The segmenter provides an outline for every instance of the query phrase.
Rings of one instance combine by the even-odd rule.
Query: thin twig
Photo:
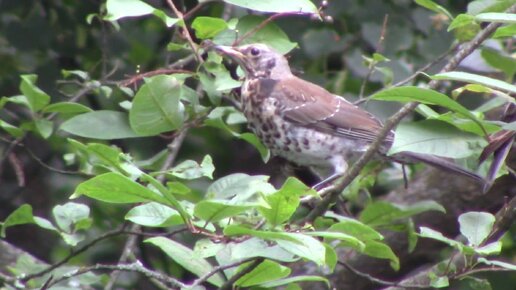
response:
[[[368,66],[368,71],[361,85],[359,93],[359,101],[363,100],[364,96],[365,88],[373,72],[375,71],[376,61],[372,60],[371,61]],[[375,53],[379,53],[383,52],[382,45],[385,39],[385,36],[387,28],[388,19],[388,15],[387,13],[384,17],[381,33],[376,47],[375,49]]]
[[[340,192],[354,180],[369,161],[373,157],[387,135],[402,119],[415,110],[419,103],[417,102],[410,102],[402,107],[399,111],[388,119],[383,128],[379,131],[375,140],[362,155],[341,178],[337,179],[332,186],[332,192],[325,197],[301,222],[311,222],[317,217],[323,214],[336,199]],[[470,54],[498,28],[502,24],[498,23],[491,23],[474,37],[475,38],[465,45],[450,59],[441,72],[448,72],[456,68],[463,59]],[[435,89],[439,82],[433,79],[428,86],[431,89]],[[516,5],[514,5],[507,11],[511,13],[516,10]]]
[[[194,54],[196,59],[199,64],[203,63],[203,58],[199,55],[198,51],[197,46],[193,40],[192,37],[189,32],[187,26],[186,28],[186,24],[183,28],[183,33],[188,43]],[[167,3],[172,10],[179,19],[180,22],[181,20],[184,24],[184,16],[182,12],[178,10],[172,0],[166,0]]]
[[[312,13],[298,12],[286,12],[282,13],[279,13],[272,15],[266,19],[258,25],[244,34],[233,42],[232,46],[237,46],[244,40],[248,37],[254,34],[258,31],[264,28],[267,24],[276,19],[282,17],[286,16],[307,15],[313,15]]]
[[[257,259],[244,269],[231,277],[227,282],[222,285],[219,289],[222,290],[232,289],[233,284],[239,279],[253,270],[260,264],[264,261],[264,258],[257,258]]]
[[[252,258],[247,258],[236,262],[225,265],[218,266],[213,268],[212,270],[193,282],[191,285],[189,285],[190,288],[194,288],[196,286],[200,285],[206,281],[211,277],[219,272],[223,271],[230,268],[236,267],[259,258],[255,257],[250,257]]]
[[[135,262],[130,264],[119,264],[115,265],[97,264],[92,266],[86,267],[82,267],[76,270],[67,273],[49,283],[49,287],[73,277],[81,275],[90,272],[101,270],[109,270],[141,273],[147,277],[158,280],[158,281],[162,282],[170,287],[179,288],[183,288],[187,286],[178,280],[156,271],[146,268],[139,262]]]
[[[156,70],[134,75],[129,78],[118,83],[120,86],[127,87],[144,78],[162,74],[175,74],[179,73],[188,74],[194,74],[192,71],[179,69],[156,69]]]
[[[384,280],[374,277],[367,273],[362,272],[356,269],[347,263],[339,260],[338,264],[343,266],[347,269],[354,274],[358,276],[366,279],[374,283],[386,286],[391,286],[407,288],[427,289],[429,285],[423,286],[425,285],[400,285],[400,284],[396,282],[392,282]]]
[[[41,271],[35,273],[29,274],[19,279],[21,281],[27,281],[34,278],[42,276],[49,273],[55,269],[63,265],[76,256],[84,252],[91,247],[101,241],[106,239],[124,233],[123,227],[122,229],[118,229],[107,232],[99,236],[82,246],[78,249],[73,251],[67,256],[60,261],[51,265],[47,268]]]

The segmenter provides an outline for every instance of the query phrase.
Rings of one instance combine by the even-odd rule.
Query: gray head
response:
[[[284,56],[266,45],[262,44],[250,44],[237,47],[221,46],[214,46],[215,50],[220,53],[227,56],[238,63],[245,72],[247,78],[264,78],[279,79],[291,75],[290,68],[288,62]]]

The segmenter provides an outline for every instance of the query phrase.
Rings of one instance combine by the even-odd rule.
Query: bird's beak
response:
[[[236,61],[240,63],[245,57],[246,56],[242,53],[236,48],[228,46],[218,45],[216,45],[212,48],[218,53],[227,56]]]

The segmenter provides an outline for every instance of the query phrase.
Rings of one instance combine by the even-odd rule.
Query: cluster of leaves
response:
[[[1,98],[0,109],[10,103],[28,110],[30,117],[18,126],[0,118],[0,127],[18,143],[30,133],[45,139],[54,138],[66,139],[67,149],[64,159],[68,165],[78,167],[80,173],[92,177],[78,184],[71,198],[87,197],[106,203],[131,205],[124,219],[142,227],[161,229],[186,229],[196,236],[194,241],[179,241],[172,235],[165,237],[157,234],[144,240],[164,253],[177,264],[197,277],[191,284],[178,277],[174,285],[186,288],[208,283],[221,288],[228,280],[236,287],[272,288],[284,285],[296,290],[296,282],[311,281],[329,283],[325,277],[309,275],[293,275],[289,265],[294,262],[309,261],[331,273],[338,263],[337,247],[388,261],[393,269],[400,269],[399,258],[383,240],[380,230],[405,231],[410,237],[410,249],[414,248],[418,237],[437,239],[459,250],[469,262],[461,269],[436,272],[429,286],[447,287],[449,278],[457,278],[481,264],[515,270],[514,265],[483,257],[500,253],[501,241],[484,244],[493,229],[494,217],[490,214],[473,212],[464,214],[459,218],[461,233],[468,239],[466,244],[447,238],[429,228],[421,228],[417,234],[409,218],[425,211],[445,211],[442,206],[430,200],[404,207],[384,202],[369,202],[355,219],[330,211],[315,220],[308,226],[300,222],[305,211],[302,199],[318,200],[318,193],[294,177],[289,177],[279,189],[270,184],[268,176],[237,173],[224,176],[199,189],[198,185],[213,177],[215,166],[209,154],[200,161],[188,160],[172,166],[166,163],[170,153],[168,148],[143,161],[115,146],[106,144],[110,140],[151,137],[174,131],[175,142],[191,128],[213,128],[254,145],[265,162],[270,154],[253,133],[239,131],[246,118],[236,109],[223,101],[241,83],[233,79],[220,56],[199,46],[188,37],[184,41],[168,43],[169,52],[186,52],[199,60],[194,71],[183,70],[147,77],[137,91],[124,87],[112,87],[110,83],[94,79],[87,71],[63,70],[63,77],[79,84],[76,97],[91,93],[108,99],[116,94],[124,96],[117,110],[97,110],[73,101],[51,103],[52,98],[36,85],[36,75],[22,75],[19,89],[22,95]],[[516,87],[512,83],[516,69],[516,60],[498,51],[483,49],[482,56],[487,63],[504,74],[504,81],[463,72],[453,72],[430,75],[431,79],[464,82],[468,83],[454,90],[454,98],[469,91],[495,97],[472,111],[445,94],[415,86],[391,87],[374,94],[370,99],[401,102],[420,101],[419,111],[427,120],[399,126],[391,153],[410,151],[454,158],[476,158],[486,144],[485,136],[503,130],[516,130],[515,124],[486,120],[483,113],[515,101],[508,95],[516,93]],[[88,16],[90,24],[96,19],[108,22],[122,30],[117,21],[139,21],[128,17],[157,16],[168,28],[193,29],[198,40],[209,40],[216,44],[231,45],[238,40],[241,44],[258,42],[267,44],[285,54],[297,46],[280,27],[260,16],[251,15],[225,20],[219,17],[197,16],[189,27],[180,14],[174,19],[164,11],[139,0],[108,0],[102,13]],[[33,215],[31,206],[26,204],[11,213],[2,223],[1,234],[5,236],[7,227],[30,223],[59,234],[67,245],[74,247],[85,240],[94,220],[87,205],[69,202],[53,208],[54,222]],[[504,1],[454,17],[445,8],[430,1],[414,1],[418,4],[450,19],[449,31],[454,30],[459,40],[469,39],[477,33],[481,22],[510,23],[498,29],[493,37],[499,39],[515,36],[515,15],[500,13],[510,6],[510,1]],[[254,11],[318,17],[321,11],[309,0],[283,1],[260,1],[226,0],[223,2]],[[73,277],[79,268],[67,265],[48,271],[31,268],[20,262],[13,270],[15,285],[37,287],[52,277]],[[392,68],[380,66],[390,60],[378,52],[371,57],[365,57],[366,67],[382,72],[385,85],[392,82]],[[78,276],[80,285],[102,283],[100,277],[87,273]],[[361,183],[352,185],[345,194],[351,196],[370,180],[362,176]],[[35,281],[26,278],[39,273],[46,274]],[[54,131],[56,116],[60,117],[59,132]],[[446,113],[437,113],[430,105],[446,109]]]

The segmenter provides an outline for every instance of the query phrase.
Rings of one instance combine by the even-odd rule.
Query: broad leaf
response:
[[[388,153],[390,155],[405,151],[434,155],[452,158],[465,158],[477,153],[488,143],[480,136],[464,132],[447,123],[436,120],[426,120],[418,122],[400,124],[396,129],[395,139]]]
[[[481,127],[482,125],[475,115],[473,114],[467,109],[449,97],[436,91],[412,86],[407,86],[403,87],[396,87],[383,90],[371,96],[372,99],[390,101],[408,102],[415,101],[431,105],[438,105],[459,113],[475,122]]]
[[[198,38],[203,39],[213,38],[216,35],[227,28],[227,24],[224,20],[220,18],[201,16],[196,17],[192,23],[191,27],[195,30],[195,34]]]
[[[196,179],[204,176],[212,179],[215,168],[213,164],[212,159],[210,155],[206,155],[200,164],[192,160],[188,160],[184,161],[177,165],[166,173],[182,179]]]
[[[137,224],[150,227],[167,227],[175,225],[183,224],[183,220],[178,212],[174,209],[170,207],[154,202],[150,202],[142,205],[139,205],[133,208],[126,214],[125,219]]]
[[[129,126],[128,115],[125,113],[116,111],[100,110],[101,111],[88,112],[74,117],[68,120],[61,125],[60,129],[74,135],[89,138],[106,140],[130,138],[142,137],[143,136],[138,134]]]
[[[280,190],[270,195],[265,196],[264,198],[268,205],[268,207],[260,207],[259,210],[261,214],[265,217],[270,224],[274,226],[279,225],[288,220],[296,210],[300,201],[300,196],[312,191],[312,189],[301,182],[298,179],[289,177]]]
[[[240,44],[262,43],[271,47],[281,53],[284,54],[295,48],[297,44],[290,41],[286,33],[274,23],[270,22],[264,27],[243,40]],[[215,44],[227,45],[232,45],[235,40],[250,31],[254,31],[256,27],[260,25],[267,18],[251,15],[247,15],[240,19],[235,30],[227,30],[218,34],[214,39]],[[285,6],[286,1],[280,2],[272,0],[276,3]],[[263,1],[257,1],[251,0],[249,2],[256,3],[260,3]]]
[[[30,109],[35,112],[40,110],[46,106],[50,101],[50,96],[36,86],[37,76],[35,75],[20,75],[22,80],[20,86],[20,90],[23,94],[27,100]]]
[[[267,282],[272,281],[283,278],[291,274],[290,268],[283,266],[276,262],[269,260],[265,260],[250,272],[244,275],[239,279],[235,282],[235,286],[246,287],[257,285]],[[252,262],[241,265],[239,268],[240,271],[245,269]]]
[[[500,80],[487,77],[475,74],[463,72],[449,72],[445,73],[442,73],[431,76],[432,79],[439,80],[445,79],[473,83],[480,84],[497,89],[511,93],[516,93],[516,86]]]
[[[153,201],[164,204],[169,204],[169,202],[162,196],[119,173],[110,172],[95,177],[79,184],[71,198],[78,198],[81,194],[101,201],[113,203],[131,203]]]
[[[243,203],[235,204],[235,202],[224,200],[202,200],[195,205],[194,212],[195,216],[204,220],[208,222],[216,222],[222,219],[238,215],[243,212],[256,206],[255,204],[247,203]]]
[[[137,133],[143,135],[154,135],[178,129],[183,123],[185,116],[183,104],[180,101],[182,87],[175,77],[167,75],[158,75],[145,80],[145,84],[138,90],[129,113],[129,120],[131,127]]]
[[[71,227],[74,225],[85,220],[89,219],[90,210],[87,205],[71,202],[69,202],[63,205],[56,205],[53,209],[53,215],[57,225],[63,232],[69,233],[73,232],[75,228]]]
[[[229,236],[238,235],[249,235],[276,242],[283,249],[301,257],[312,261],[319,265],[325,265],[325,254],[326,250],[324,246],[321,242],[314,238],[300,233],[273,232],[267,231],[261,231],[250,229],[241,226],[231,225],[224,229],[224,234]]]
[[[288,12],[299,13],[319,14],[317,7],[309,0],[292,0],[286,1],[264,0],[257,1],[253,0],[224,0],[224,2],[242,7],[248,9],[264,12],[286,13]]]
[[[476,21],[492,22],[496,22],[510,24],[516,24],[516,14],[510,13],[498,13],[493,12],[489,13],[482,13],[475,16]]]
[[[153,7],[146,3],[142,1],[138,0],[107,0],[106,5],[107,14],[103,19],[110,21],[115,21],[123,18],[130,17],[136,17],[154,14],[165,22],[165,24],[169,27],[173,26],[179,19],[169,17],[162,11]]]
[[[491,232],[495,221],[495,217],[491,214],[486,212],[466,212],[468,213],[461,214],[458,219],[460,227],[461,234],[465,236],[468,240],[469,244],[474,247],[479,246],[488,236]]]
[[[198,256],[193,250],[173,240],[163,237],[155,237],[145,240],[145,243],[149,243],[155,245],[168,255],[172,259],[184,268],[191,272],[199,277],[214,270],[213,267],[208,261]],[[224,277],[219,273],[217,273],[210,277],[207,281],[212,284],[219,287],[224,283]]]
[[[413,216],[426,211],[439,211],[444,213],[445,209],[440,205],[433,201],[423,201],[407,206],[396,205],[383,201],[379,201],[369,204],[360,214],[359,220],[372,227],[383,226],[387,226],[393,223],[397,220]]]
[[[8,227],[18,225],[30,223],[34,223],[34,218],[31,205],[28,204],[24,204],[11,213],[4,221],[2,224],[0,234],[1,238],[5,238],[5,232]]]

